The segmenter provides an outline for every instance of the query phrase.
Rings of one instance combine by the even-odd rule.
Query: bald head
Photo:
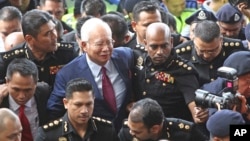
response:
[[[10,120],[14,122],[20,123],[18,116],[12,111],[10,109],[6,108],[0,108],[0,132],[1,132],[7,128],[9,126],[7,125],[6,124],[7,120]]]
[[[4,45],[5,49],[5,51],[11,50],[12,48],[19,44],[24,42],[25,40],[23,36],[23,33],[21,32],[13,32],[9,34],[5,39]]]
[[[88,20],[82,25],[81,30],[81,37],[82,41],[88,41],[90,37],[88,36],[93,32],[98,32],[98,28],[99,30],[100,28],[105,30],[109,35],[110,33],[111,39],[112,37],[112,32],[108,24],[100,19],[98,18],[92,18]]]
[[[165,39],[170,39],[171,37],[171,32],[169,26],[167,24],[159,22],[155,23],[153,23],[148,26],[146,30],[146,40],[152,37],[154,37],[158,35],[164,36]]]

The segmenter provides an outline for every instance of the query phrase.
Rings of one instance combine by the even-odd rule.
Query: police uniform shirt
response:
[[[164,121],[161,135],[160,136],[157,140],[164,140],[164,139],[176,141],[205,141],[209,139],[201,133],[198,129],[193,122],[191,122],[184,120],[176,118],[165,118]],[[128,119],[124,120],[123,126],[118,134],[120,141],[139,141],[129,133],[129,128],[127,124],[127,120]],[[155,141],[149,139],[144,141]]]
[[[151,98],[155,100],[160,104],[163,109],[164,113],[166,117],[172,117],[181,118],[186,120],[193,121],[190,110],[189,110],[187,105],[194,100],[195,95],[195,91],[198,87],[198,82],[196,77],[196,73],[190,63],[182,59],[175,54],[173,49],[171,55],[165,63],[159,66],[154,66],[151,60],[148,56],[144,55],[148,53],[141,51],[140,52],[139,47],[134,52],[136,57],[135,58],[136,64],[134,72],[133,82],[135,82],[134,87],[135,96],[135,100],[139,100],[146,97]]]
[[[217,69],[223,65],[225,59],[231,54],[236,51],[242,50],[246,50],[243,45],[241,41],[241,40],[236,39],[226,38],[224,36],[223,41],[222,49],[219,55],[210,62],[205,61],[200,57],[197,54],[194,45],[193,41],[189,41],[180,45],[175,48],[177,54],[178,54],[185,59],[189,60],[194,66],[197,71],[198,71],[199,75],[199,85],[201,86],[206,83],[208,83],[216,79],[217,77]]]
[[[47,83],[51,86],[53,86],[56,73],[66,64],[72,60],[77,56],[78,56],[74,49],[73,45],[70,43],[58,43],[58,48],[55,52],[47,53],[47,54],[44,60],[40,61],[36,60],[27,44],[22,44],[16,47],[12,50],[0,54],[0,83],[4,83],[5,79],[5,76],[8,64],[15,58],[26,58],[32,60],[37,66],[39,73],[39,82],[43,82],[42,81]]]
[[[80,137],[77,132],[71,124],[68,118],[68,114],[66,113],[63,118],[59,119],[60,120],[55,120],[38,128],[37,136],[36,137],[35,141],[99,141],[103,140],[112,141],[118,141],[117,133],[116,132],[111,122],[97,117],[92,117],[89,121],[87,130],[84,136],[85,137]]]

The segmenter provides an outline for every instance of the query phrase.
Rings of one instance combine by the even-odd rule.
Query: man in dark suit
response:
[[[8,96],[4,98],[1,104],[0,103],[0,107],[5,107],[10,109],[17,114],[21,113],[20,112],[20,108],[22,105],[25,107],[24,112],[29,122],[31,131],[33,138],[35,137],[36,131],[39,126],[44,124],[48,122],[48,119],[46,115],[46,108],[47,100],[49,97],[50,92],[49,90],[49,86],[45,83],[39,83],[42,84],[38,86],[38,70],[35,64],[31,61],[25,58],[21,58],[23,59],[14,59],[9,65],[7,69],[6,79],[6,83],[8,92]]]
[[[112,33],[110,28],[108,24],[101,20],[97,18],[91,18],[82,25],[81,32],[82,48],[85,53],[82,55],[76,58],[60,70],[56,76],[54,88],[48,101],[47,107],[50,115],[52,119],[58,118],[62,116],[65,112],[63,105],[62,100],[65,96],[65,92],[66,84],[69,80],[76,78],[84,78],[91,82],[94,88],[95,100],[95,106],[93,116],[97,116],[105,119],[110,120],[115,122],[116,129],[119,129],[122,123],[122,120],[127,116],[126,107],[130,99],[131,91],[131,69],[133,65],[133,53],[131,49],[122,47],[113,49],[113,44]],[[105,100],[103,96],[102,77],[103,76],[101,70],[104,66],[107,70],[107,74],[113,86],[115,96],[116,106],[117,111],[113,112],[109,106],[110,103]]]

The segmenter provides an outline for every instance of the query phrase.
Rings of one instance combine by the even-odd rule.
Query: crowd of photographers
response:
[[[72,16],[76,21],[76,25],[72,27],[72,21],[63,20],[62,16],[67,13],[66,0],[31,0],[25,3],[8,0],[2,0],[0,4],[0,97],[0,107],[12,109],[0,111],[0,141],[8,138],[26,141],[61,140],[75,140],[98,141],[102,140],[127,141],[137,140],[144,141],[172,140],[177,141],[205,141],[210,140],[217,141],[221,140],[230,141],[229,129],[231,124],[250,124],[250,7],[250,2],[246,0],[206,0],[198,3],[194,0],[122,0],[118,2],[105,0],[75,0],[75,8]],[[28,122],[27,129],[20,116],[22,111],[26,114]],[[108,12],[107,8],[113,4],[117,5],[117,10]],[[11,110],[20,117],[21,124],[16,119]],[[7,113],[9,120],[2,113]]]

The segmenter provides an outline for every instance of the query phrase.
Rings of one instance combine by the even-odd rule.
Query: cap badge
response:
[[[201,20],[203,20],[207,19],[206,15],[204,11],[200,11],[197,18]]]
[[[239,21],[240,20],[240,16],[236,13],[234,16],[234,21]]]

